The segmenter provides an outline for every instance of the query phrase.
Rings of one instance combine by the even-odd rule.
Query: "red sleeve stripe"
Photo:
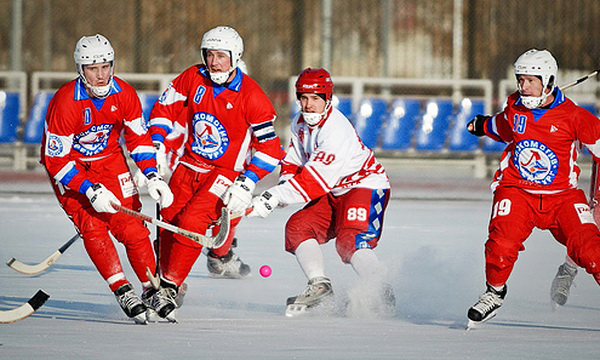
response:
[[[318,184],[322,187],[324,191],[328,192],[331,188],[327,183],[322,177],[318,171],[313,167],[309,165],[304,168],[312,175],[312,176]]]
[[[289,182],[293,187],[303,198],[305,202],[307,202],[311,200],[309,196],[308,195],[297,182],[295,178],[293,178],[289,180]]]

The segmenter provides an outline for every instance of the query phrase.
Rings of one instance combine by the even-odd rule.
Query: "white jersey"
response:
[[[322,196],[330,192],[335,196],[341,195],[353,188],[384,189],[390,189],[390,183],[384,168],[376,159],[372,151],[363,144],[350,121],[338,110],[334,108],[322,125],[312,128],[307,125],[300,114],[293,119],[291,126],[291,142],[286,156],[282,161],[282,168],[280,178],[280,184],[268,190],[284,205],[307,202]]]

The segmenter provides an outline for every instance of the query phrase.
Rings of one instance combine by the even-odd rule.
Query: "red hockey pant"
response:
[[[120,286],[128,282],[123,273],[122,266],[117,251],[111,238],[109,232],[113,235],[116,240],[124,245],[130,263],[139,280],[144,283],[149,281],[146,272],[146,266],[152,270],[156,268],[155,256],[149,236],[150,233],[142,221],[122,213],[111,214],[107,213],[97,213],[93,208],[86,195],[57,184],[55,180],[51,179],[52,186],[58,200],[64,210],[77,228],[89,256],[101,275],[109,284],[113,292]],[[123,156],[120,154],[111,156],[105,159],[88,162],[83,162],[88,179],[95,183],[101,183],[117,197],[123,206],[139,211],[142,207],[137,190],[133,190],[133,180]]]
[[[336,237],[336,249],[344,263],[349,263],[352,256],[356,250],[364,248],[375,248],[381,235],[384,214],[389,199],[390,189],[376,190],[362,188],[356,188],[338,197],[328,194],[314,200],[309,203],[302,209],[293,214],[287,222],[285,231],[286,243],[286,251],[294,253],[299,244],[309,239],[316,239],[320,244],[324,244]]]
[[[518,188],[508,187],[496,189],[489,228],[489,237],[485,245],[486,269],[487,282],[494,286],[501,286],[505,284],[509,277],[520,251],[525,249],[523,244],[535,227],[550,230],[556,240],[566,246],[568,255],[580,266],[597,278],[600,273],[600,233],[593,219],[583,191],[574,189],[555,194],[530,194]]]
[[[219,168],[214,168],[204,173],[198,172],[180,164],[174,172],[169,184],[174,194],[174,201],[172,205],[162,210],[161,214],[166,221],[187,230],[203,234],[220,218],[223,205],[221,196],[239,173],[235,171]],[[162,276],[166,279],[175,283],[179,286],[185,280],[202,251],[202,246],[186,237],[166,231],[160,231],[160,268]],[[235,226],[240,222],[241,218],[232,220],[230,234],[225,244],[219,248],[212,251],[221,257],[227,254],[231,246],[235,232]],[[215,235],[219,228],[215,225],[212,231]]]

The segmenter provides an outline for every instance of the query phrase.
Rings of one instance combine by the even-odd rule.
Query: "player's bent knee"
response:
[[[521,243],[500,243],[489,238],[485,245],[485,251],[486,263],[488,267],[494,268],[500,271],[512,268],[518,257],[518,253],[521,248]]]
[[[600,276],[600,233],[595,226],[585,226],[576,234],[570,237],[567,242],[567,251],[569,256],[580,266],[586,269],[587,272],[596,276]]]

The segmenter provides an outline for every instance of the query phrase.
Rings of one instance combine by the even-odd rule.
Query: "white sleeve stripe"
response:
[[[55,179],[60,182],[65,176],[66,174],[74,168],[75,168],[75,162],[73,161],[69,161],[54,177]]]
[[[263,152],[256,152],[254,155],[254,157],[256,157],[265,162],[276,167],[277,166],[279,165],[279,160]]]
[[[136,147],[131,153],[131,154],[150,153],[155,153],[156,151],[154,147],[152,146],[148,146],[143,145]]]
[[[172,130],[173,128],[173,122],[170,120],[166,118],[162,117],[158,117],[150,120],[150,126],[161,126],[166,127]]]
[[[590,151],[594,156],[599,157],[600,157],[600,140],[597,140],[595,143],[591,144],[584,144]]]
[[[142,135],[146,133],[146,129],[144,128],[143,123],[144,121],[142,117],[140,117],[130,121],[124,121],[124,124],[138,135]]]

